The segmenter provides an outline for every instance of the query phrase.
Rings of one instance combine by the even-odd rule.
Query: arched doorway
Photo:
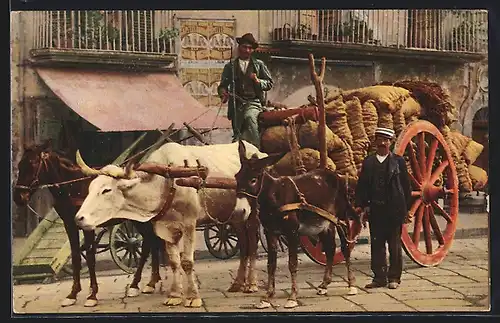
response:
[[[484,147],[483,151],[474,163],[474,165],[483,168],[489,175],[489,170],[488,166],[489,162],[489,149],[488,145],[489,135],[488,122],[489,116],[488,107],[483,107],[475,113],[472,124],[472,139],[477,142],[483,145]]]

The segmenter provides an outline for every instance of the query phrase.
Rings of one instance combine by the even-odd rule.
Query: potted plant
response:
[[[373,29],[369,28],[368,27],[366,22],[362,20],[355,19],[351,19],[348,21],[343,23],[339,31],[339,35],[342,41],[347,42],[366,43],[370,43],[373,39]]]
[[[117,41],[119,37],[119,30],[110,23],[104,21],[104,15],[98,11],[89,11],[84,15],[80,15],[78,19],[69,24],[66,28],[53,28],[53,36],[52,47],[67,48],[98,49],[107,48],[108,43],[113,43]],[[56,31],[59,29],[59,33]]]
[[[276,28],[273,31],[273,40],[288,40],[292,38],[295,38],[295,30],[292,30],[290,23],[286,23],[282,26],[284,27]]]
[[[158,38],[159,40],[159,47],[160,45],[159,51],[165,53],[170,53],[172,48],[171,49],[172,44],[171,41],[176,39],[179,35],[179,29],[173,27],[171,28],[164,28],[160,30]]]

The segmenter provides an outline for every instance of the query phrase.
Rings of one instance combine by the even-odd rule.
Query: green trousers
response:
[[[248,101],[242,104],[238,104],[238,108],[232,120],[233,136],[233,142],[237,141],[241,139],[251,143],[258,148],[260,147],[260,136],[258,126],[258,115],[263,111],[263,107],[258,99]]]

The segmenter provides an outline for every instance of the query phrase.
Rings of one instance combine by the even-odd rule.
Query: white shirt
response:
[[[378,154],[376,154],[376,156],[378,160],[380,163],[385,162],[383,161],[387,158],[388,154],[383,156],[382,156]]]
[[[245,60],[241,59],[238,59],[240,67],[244,74],[245,73],[246,73],[247,68],[249,63],[249,59]]]

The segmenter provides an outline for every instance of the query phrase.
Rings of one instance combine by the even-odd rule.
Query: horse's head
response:
[[[52,151],[52,146],[50,141],[47,141],[42,144],[29,146],[24,148],[24,153],[18,165],[18,178],[14,188],[13,197],[15,203],[19,206],[25,206],[29,201],[32,195],[36,190],[46,179],[46,173],[48,169],[48,165],[47,162],[51,155]]]
[[[237,184],[236,193],[236,202],[233,215],[237,220],[238,218],[242,221],[246,221],[252,211],[252,207],[255,208],[258,197],[266,181],[272,181],[275,179],[265,171],[266,167],[273,164],[283,157],[283,154],[270,155],[260,159],[254,154],[251,158],[247,158],[245,145],[240,140],[238,149],[241,167],[235,176]]]
[[[18,178],[14,188],[13,197],[15,203],[20,206],[25,206],[29,201],[33,193],[42,185],[56,182],[62,178],[55,178],[61,176],[61,168],[74,173],[80,169],[71,161],[52,149],[52,145],[50,139],[42,144],[29,146],[24,148],[24,153],[18,165]]]

